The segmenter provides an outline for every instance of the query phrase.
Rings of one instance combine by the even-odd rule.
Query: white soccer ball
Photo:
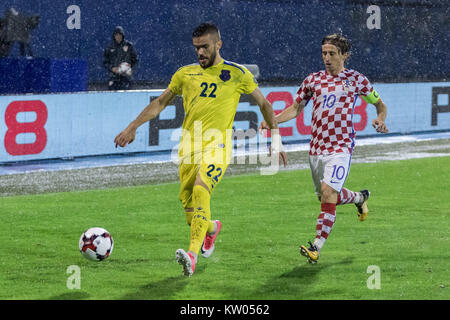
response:
[[[81,236],[79,242],[79,248],[82,255],[89,260],[96,261],[100,261],[104,260],[109,257],[113,250],[114,244],[113,239],[108,231],[103,228],[97,227],[93,227],[85,231]]]
[[[131,76],[132,72],[131,66],[127,63],[126,62],[122,62],[119,66],[118,72],[120,73],[118,74],[126,74],[127,76]]]

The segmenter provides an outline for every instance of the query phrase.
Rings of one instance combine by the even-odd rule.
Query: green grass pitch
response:
[[[450,239],[450,157],[432,158],[352,165],[346,187],[356,191],[366,187],[371,191],[368,220],[358,222],[354,205],[338,206],[336,224],[322,251],[318,265],[309,265],[299,253],[298,246],[314,239],[316,219],[321,208],[315,196],[309,170],[281,172],[273,176],[250,175],[225,177],[212,196],[212,218],[223,221],[222,231],[217,241],[215,254],[208,259],[200,257],[193,278],[181,276],[181,268],[175,261],[175,249],[188,247],[189,232],[178,198],[178,183],[78,192],[58,193],[0,198],[1,217],[0,232],[1,253],[0,268],[0,299],[153,299],[176,300],[182,299],[209,300],[258,299],[267,300],[339,299],[449,299]],[[95,226],[103,227],[110,231],[115,241],[115,248],[110,258],[98,263],[85,260],[78,251],[78,240],[83,230]],[[80,289],[68,289],[67,282],[72,273],[67,273],[68,267],[73,265],[80,267]],[[379,267],[380,289],[368,289],[367,282],[373,274],[368,271],[369,266]]]

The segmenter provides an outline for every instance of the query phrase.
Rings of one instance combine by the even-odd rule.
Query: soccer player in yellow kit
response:
[[[181,67],[173,76],[168,88],[156,99],[149,104],[133,122],[115,138],[116,145],[123,147],[134,140],[137,128],[144,123],[156,117],[170,102],[177,95],[182,96],[185,113],[179,150],[180,199],[186,215],[186,220],[190,228],[190,244],[188,253],[182,249],[176,250],[176,261],[182,265],[184,275],[191,276],[194,272],[200,249],[203,257],[208,257],[213,253],[215,240],[221,229],[221,221],[211,220],[210,205],[211,194],[224,175],[231,157],[232,146],[231,135],[234,118],[241,94],[250,94],[258,104],[268,126],[275,129],[272,141],[272,152],[279,154],[279,158],[286,165],[286,155],[281,148],[281,140],[277,132],[278,128],[272,107],[262,94],[253,76],[244,66],[224,60],[220,55],[222,44],[218,28],[212,23],[202,23],[194,30],[192,38],[199,63]]]

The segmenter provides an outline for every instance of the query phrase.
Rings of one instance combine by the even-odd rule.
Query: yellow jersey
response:
[[[185,116],[182,127],[182,135],[179,148],[179,154],[180,158],[209,149],[220,148],[226,149],[230,147],[231,141],[231,131],[237,107],[241,94],[250,94],[256,89],[258,85],[251,72],[243,66],[232,62],[222,60],[219,64],[203,69],[198,63],[182,67],[174,74],[168,87],[172,92],[183,97]]]

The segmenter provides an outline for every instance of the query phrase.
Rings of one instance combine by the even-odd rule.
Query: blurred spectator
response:
[[[109,79],[108,86],[110,90],[126,90],[131,88],[131,80],[133,72],[133,68],[138,64],[138,58],[136,52],[132,43],[126,40],[124,30],[121,26],[117,26],[114,30],[112,37],[112,41],[104,51],[104,66],[109,72]]]
[[[6,19],[2,18],[0,18],[0,58],[8,56],[11,50],[11,43],[7,41]]]
[[[2,28],[2,33],[4,32],[3,36],[5,37],[0,46],[4,49],[0,51],[7,52],[6,56],[8,55],[12,46],[13,46],[15,42],[19,43],[20,47],[20,55],[23,56],[32,57],[33,56],[30,43],[30,36],[31,30],[35,29],[38,26],[40,17],[39,15],[29,16],[24,15],[20,13],[13,8],[11,8],[6,11],[5,17],[3,20],[4,28]]]

